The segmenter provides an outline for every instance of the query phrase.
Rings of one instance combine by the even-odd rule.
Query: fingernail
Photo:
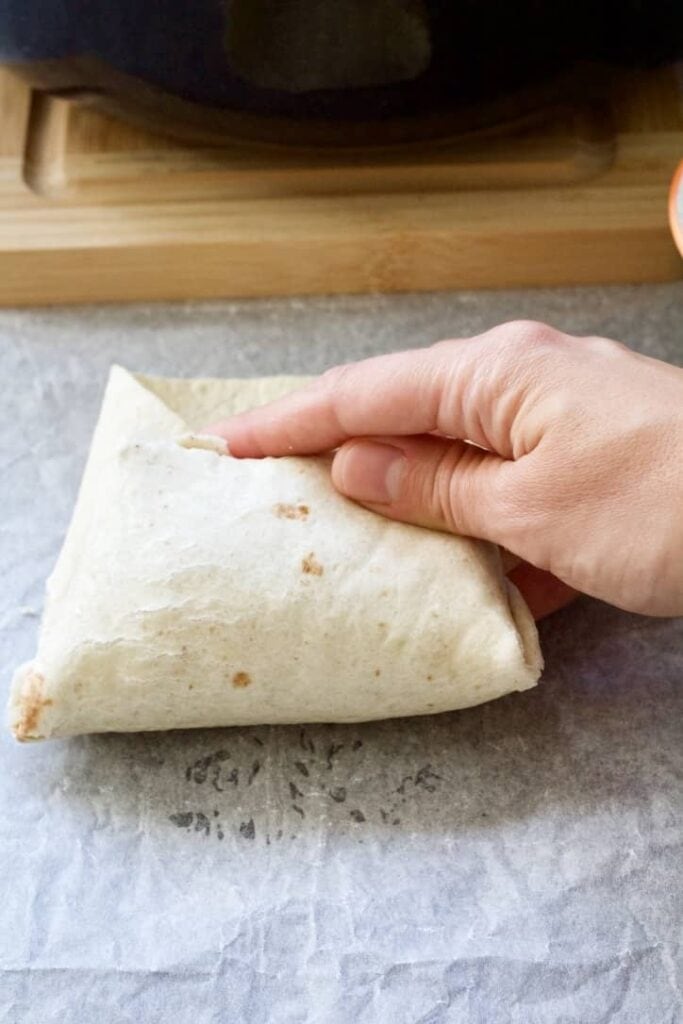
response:
[[[335,483],[344,494],[359,501],[369,503],[387,504],[397,501],[400,495],[405,467],[405,456],[401,450],[390,445],[370,441],[354,442],[342,448],[335,458],[333,472]]]

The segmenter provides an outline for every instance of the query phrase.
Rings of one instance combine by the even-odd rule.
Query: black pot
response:
[[[539,107],[582,93],[600,93],[611,68],[669,62],[683,55],[683,0],[605,2],[582,0],[503,0],[499,4],[478,0],[170,0],[4,0],[0,4],[0,61],[13,65],[35,86],[61,92],[81,93],[136,120],[186,136],[211,140],[227,136],[246,136],[266,141],[345,145],[382,144],[482,128],[528,114]]]

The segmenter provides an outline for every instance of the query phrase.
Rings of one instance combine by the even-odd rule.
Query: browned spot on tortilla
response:
[[[314,553],[312,552],[302,560],[301,567],[303,573],[318,576],[323,576],[323,567],[317,560]]]
[[[293,520],[305,520],[308,516],[310,511],[309,506],[302,504],[295,505],[284,503],[277,503],[272,510],[278,517]]]
[[[433,676],[430,674],[431,675],[427,675],[427,681],[431,681],[433,680]]]
[[[379,622],[378,624],[378,628],[381,629],[386,629],[387,627],[387,623],[385,622]]]
[[[20,718],[14,730],[14,735],[18,740],[23,741],[37,736],[40,719],[44,708],[53,704],[52,700],[44,697],[45,681],[43,676],[38,673],[32,672],[27,675],[23,685],[20,700]]]
[[[376,668],[374,672],[375,677],[379,677],[381,673],[380,669],[378,668]]]
[[[232,678],[232,685],[237,688],[245,688],[251,684],[252,680],[249,674],[243,671],[237,671]]]

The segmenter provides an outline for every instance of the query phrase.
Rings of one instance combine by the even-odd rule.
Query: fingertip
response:
[[[228,433],[229,428],[228,427],[229,421],[224,420],[214,422],[205,426],[201,429],[200,433],[207,435],[219,437],[227,441],[229,440]]]
[[[263,453],[251,432],[248,422],[244,421],[242,416],[237,416],[225,420],[217,421],[202,429],[202,433],[219,437],[226,441],[230,454],[238,458],[255,458],[262,457]]]

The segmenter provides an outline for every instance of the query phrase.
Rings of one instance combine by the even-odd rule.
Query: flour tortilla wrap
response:
[[[261,404],[300,385],[301,379],[179,380],[144,377],[113,367],[71,526],[48,587],[37,657],[15,674],[9,714],[15,736],[22,740],[107,731],[130,731],[269,723],[346,722],[431,713],[470,706],[535,685],[542,667],[536,628],[524,601],[502,574],[499,551],[491,545],[388,521],[340,496],[331,485],[328,458],[237,460],[221,452],[221,444],[192,434],[217,417]]]

